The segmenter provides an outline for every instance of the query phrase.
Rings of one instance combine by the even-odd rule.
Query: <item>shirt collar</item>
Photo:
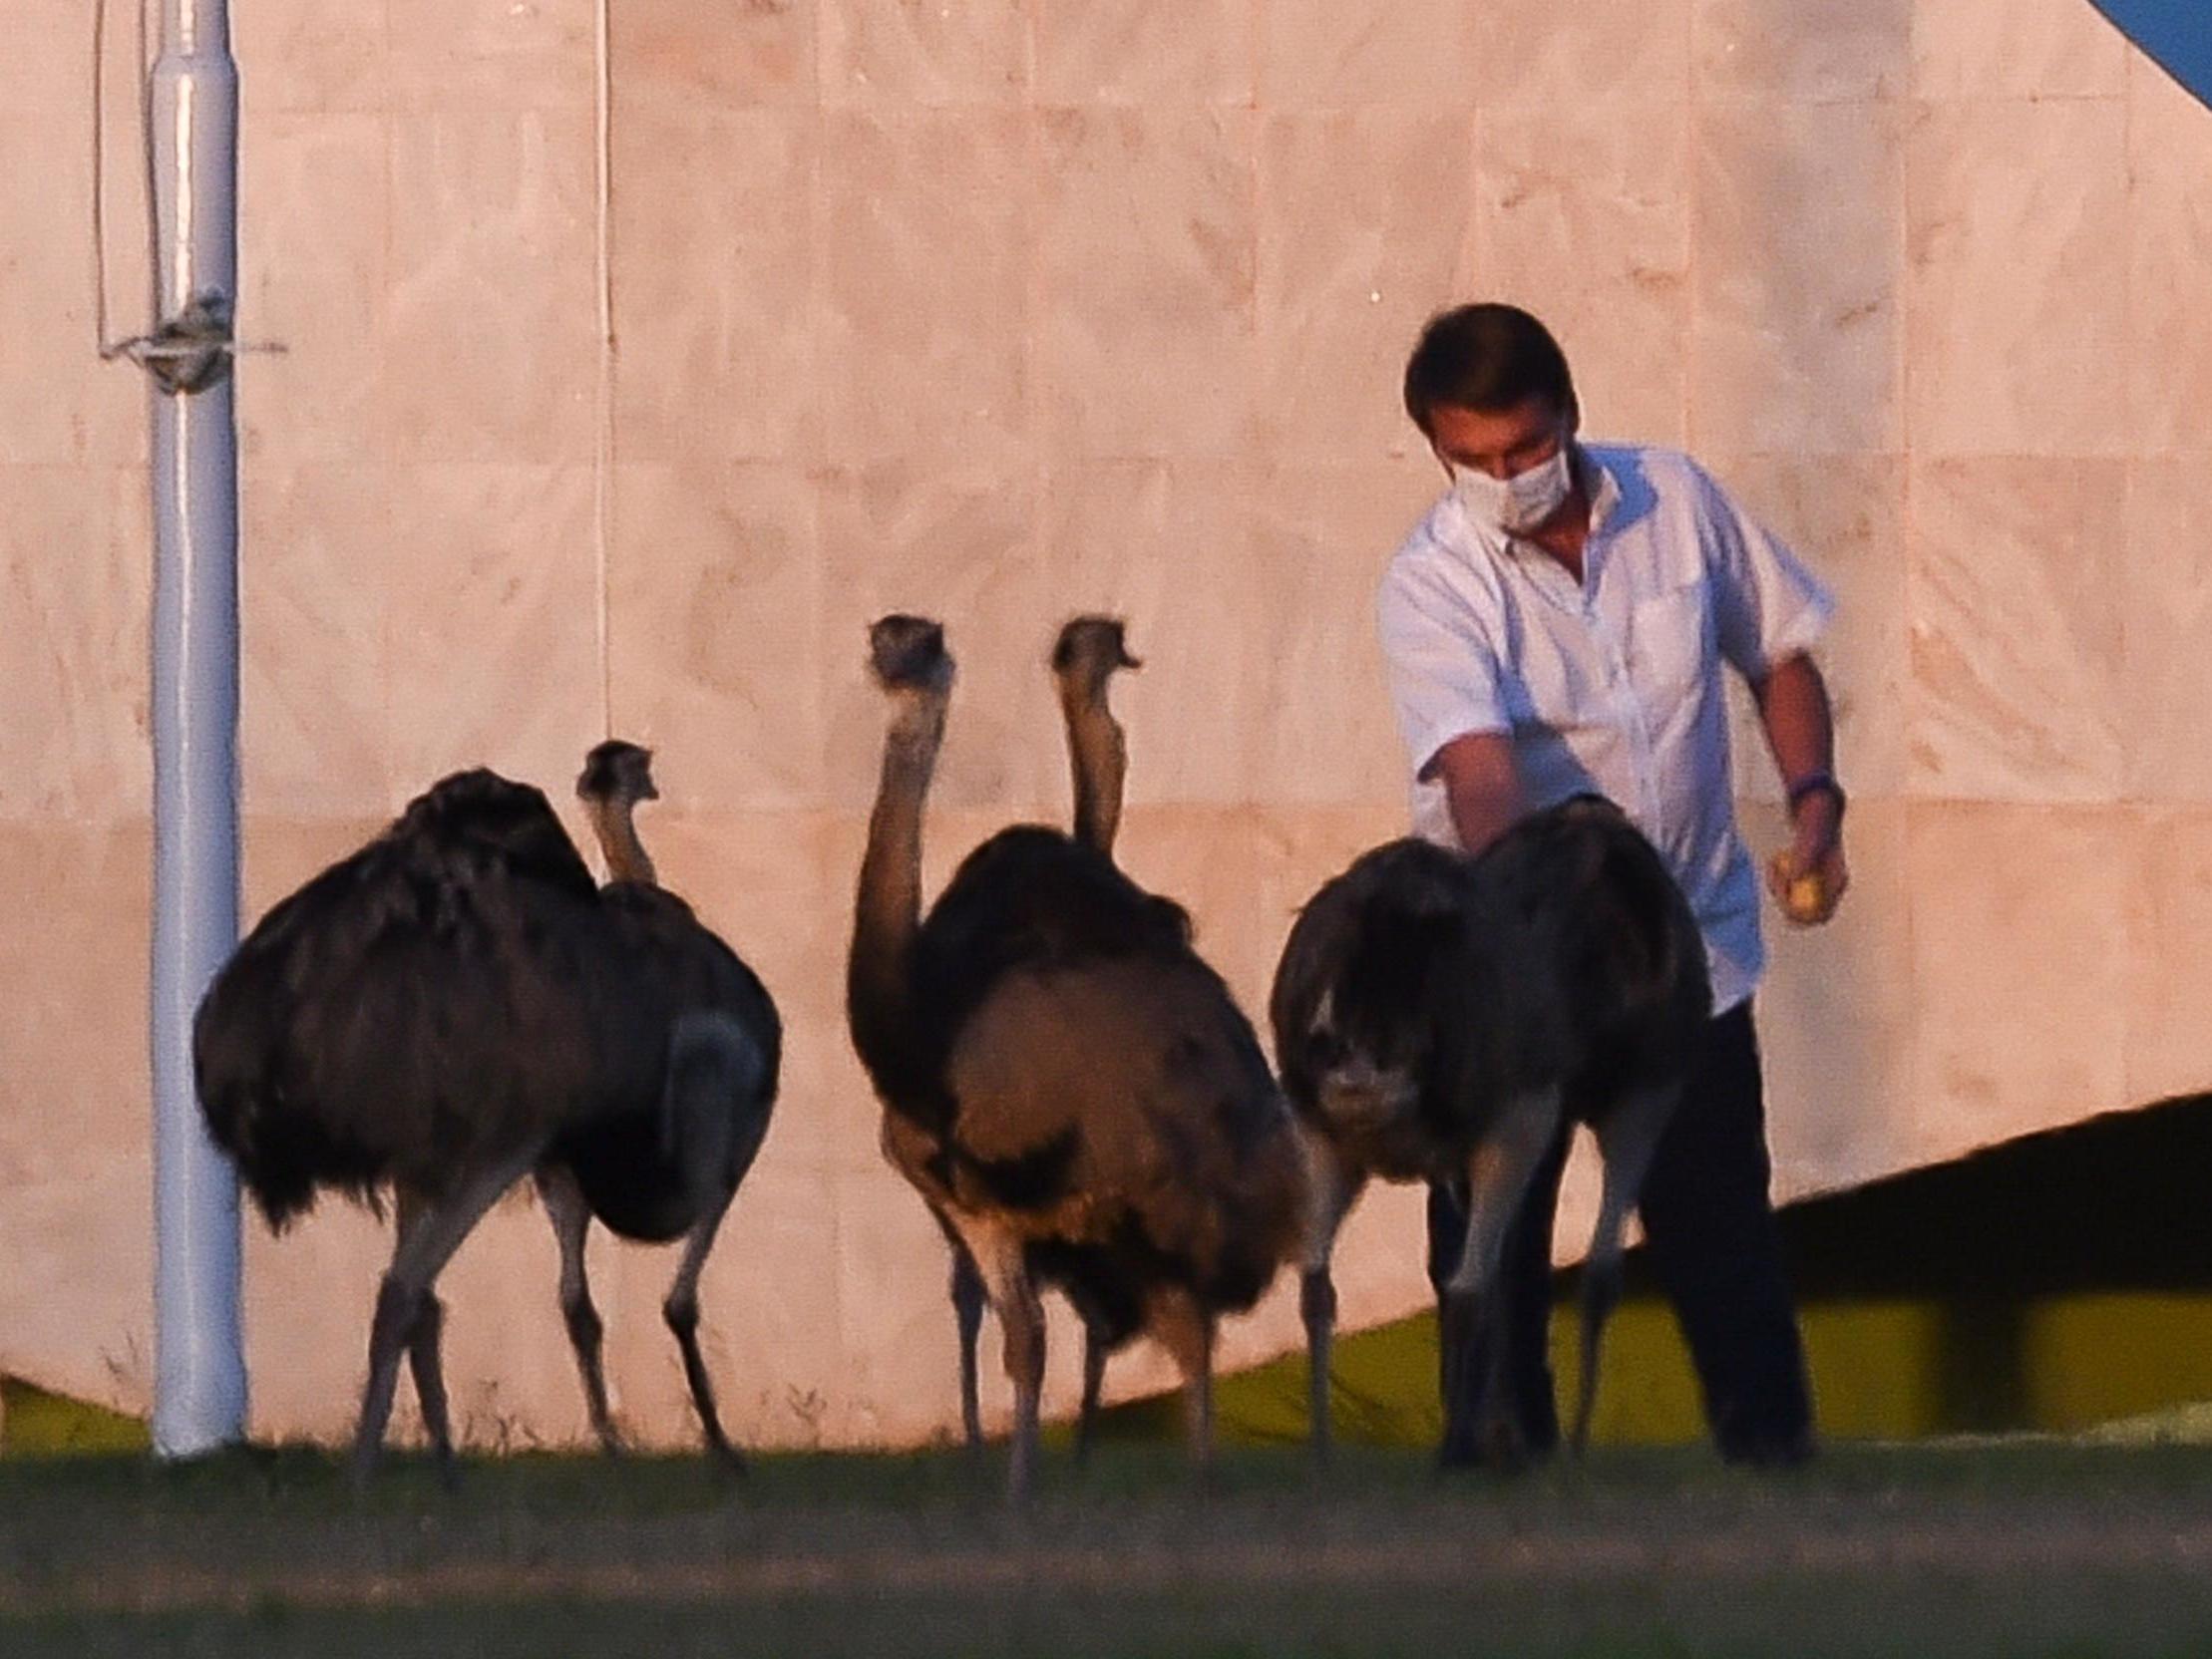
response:
[[[1601,456],[1578,442],[1574,450],[1574,466],[1577,478],[1589,499],[1590,507],[1589,535],[1594,539],[1604,532],[1623,499],[1623,495],[1618,481]]]

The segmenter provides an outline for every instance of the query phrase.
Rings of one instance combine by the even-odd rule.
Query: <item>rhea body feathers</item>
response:
[[[1522,819],[1474,859],[1410,838],[1369,850],[1318,890],[1297,918],[1280,961],[1270,1009],[1286,1090],[1306,1134],[1316,1188],[1302,1293],[1313,1386],[1310,1406],[1315,1447],[1328,1443],[1327,1356],[1335,1303],[1327,1266],[1335,1229],[1367,1178],[1424,1179],[1469,1213],[1466,1241],[1438,1271],[1444,1326],[1447,1460],[1515,1462],[1511,1433],[1473,1414],[1499,1408],[1472,1371],[1480,1331],[1493,1320],[1499,1250],[1536,1170],[1570,1122],[1588,1123],[1598,1137],[1605,1178],[1585,1294],[1583,1391],[1574,1431],[1578,1448],[1588,1433],[1600,1333],[1619,1284],[1621,1233],[1690,1066],[1711,1008],[1703,946],[1692,913],[1657,851],[1611,802],[1582,796]],[[1502,1366],[1503,1336],[1488,1345],[1492,1373]]]
[[[418,798],[385,832],[310,880],[262,917],[212,983],[194,1019],[194,1071],[206,1124],[271,1225],[282,1228],[328,1187],[368,1200],[387,1183],[437,1196],[502,1149],[551,1139],[657,1092],[668,1010],[640,1007],[592,877],[542,793],[481,770],[451,776]]]
[[[1094,1341],[1114,1343],[1144,1327],[1159,1335],[1203,1394],[1215,1317],[1255,1302],[1295,1238],[1301,1177],[1289,1118],[1252,1030],[1221,980],[1191,949],[1185,913],[1133,883],[1094,842],[1031,825],[1003,830],[969,853],[924,919],[919,894],[922,816],[953,674],[938,626],[918,617],[888,617],[871,630],[874,669],[894,708],[857,901],[847,1003],[854,1042],[885,1106],[884,1149],[972,1257],[1001,1316],[1016,1395],[1014,1490],[1024,1487],[1034,1442],[1043,1335],[1033,1282],[1060,1283],[1082,1311]]]

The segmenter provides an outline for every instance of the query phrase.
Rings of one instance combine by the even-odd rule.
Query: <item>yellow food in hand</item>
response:
[[[1791,919],[1801,923],[1809,923],[1821,917],[1827,908],[1827,896],[1824,882],[1816,871],[1798,877],[1788,883],[1784,897],[1784,909]]]
[[[1794,876],[1788,876],[1789,854],[1783,851],[1774,854],[1769,861],[1769,869],[1780,890],[1779,903],[1789,919],[1800,924],[1810,924],[1819,921],[1829,908],[1829,897],[1824,879],[1817,869]]]

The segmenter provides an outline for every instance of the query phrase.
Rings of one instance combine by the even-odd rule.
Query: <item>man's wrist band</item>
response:
[[[1832,797],[1839,823],[1844,813],[1847,801],[1846,794],[1831,772],[1820,771],[1806,775],[1789,785],[1786,792],[1787,807],[1792,816],[1805,798],[1815,793],[1825,793]]]

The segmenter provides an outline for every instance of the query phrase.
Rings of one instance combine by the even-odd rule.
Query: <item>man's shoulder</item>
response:
[[[1448,491],[1438,497],[1408,530],[1389,561],[1394,566],[1403,561],[1421,558],[1443,549],[1452,537],[1454,497]]]
[[[1447,495],[1433,503],[1411,527],[1389,557],[1384,567],[1380,583],[1383,593],[1421,580],[1424,574],[1450,558],[1445,509],[1451,500]]]
[[[1659,445],[1617,443],[1585,443],[1582,448],[1612,479],[1625,496],[1641,491],[1662,500],[1685,498],[1700,498],[1714,487],[1709,474],[1685,452]]]
[[[1609,533],[1643,537],[1663,545],[1688,547],[1702,542],[1716,526],[1740,512],[1710,474],[1695,459],[1678,450],[1658,445],[1586,444],[1583,450],[1608,478],[1603,514]]]
[[[1453,496],[1443,495],[1410,530],[1387,561],[1378,584],[1378,600],[1386,610],[1394,604],[1422,607],[1449,593],[1465,598],[1483,586],[1488,569],[1479,546],[1473,545]]]

